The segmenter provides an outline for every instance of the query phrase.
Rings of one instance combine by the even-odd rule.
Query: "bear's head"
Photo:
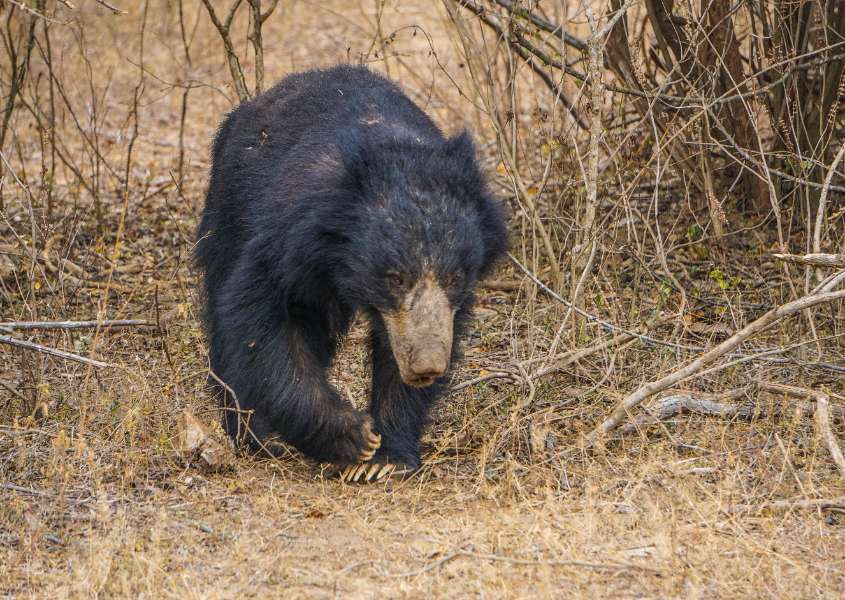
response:
[[[383,323],[402,379],[406,384],[417,387],[428,386],[447,372],[453,352],[453,336],[456,314],[465,315],[472,303],[474,287],[506,249],[507,237],[502,208],[488,193],[469,134],[463,133],[451,139],[421,142],[414,139],[376,143],[372,141],[346,145],[345,162],[358,190],[353,230],[341,261],[343,266],[338,284],[343,294]]]

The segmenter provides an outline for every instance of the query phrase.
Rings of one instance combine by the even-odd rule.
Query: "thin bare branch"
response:
[[[553,24],[532,11],[526,10],[520,7],[516,7],[510,0],[495,0],[497,4],[505,8],[513,15],[527,20],[540,29],[554,35],[560,39],[565,43],[581,52],[586,52],[587,48],[586,42],[579,38],[567,32],[562,26]]]
[[[121,9],[111,4],[105,0],[95,0],[97,3],[113,12],[113,13],[118,15],[127,14],[127,11]]]
[[[817,254],[821,252],[821,244],[822,234],[824,227],[824,221],[826,214],[826,208],[827,200],[832,180],[838,166],[845,156],[845,145],[843,143],[831,164],[826,175],[818,202],[817,212],[813,237],[813,251]],[[823,276],[820,270],[817,270],[817,280],[821,281]]]
[[[144,320],[105,320],[101,321],[93,320],[87,321],[32,321],[0,322],[0,329],[13,330],[37,330],[60,329],[76,329],[105,328],[146,327],[152,327],[154,324]]]
[[[0,343],[30,350],[58,357],[67,360],[78,362],[100,368],[111,367],[118,367],[116,365],[99,361],[67,352],[44,346],[31,342],[14,338],[10,336],[0,335]]]
[[[234,0],[230,8],[224,23],[220,21],[218,16],[213,7],[210,0],[202,0],[216,29],[217,29],[223,43],[230,72],[235,89],[239,99],[242,103],[250,99],[250,95],[246,85],[245,76],[231,38],[230,31],[231,24],[236,12],[240,5],[242,0]]]
[[[786,262],[822,267],[845,268],[845,254],[836,254],[814,253],[803,255],[787,254],[773,253],[772,256],[779,260]]]
[[[535,63],[531,55],[536,53],[530,50],[531,46],[524,41],[519,43],[516,36],[512,36],[498,23],[489,16],[486,9],[472,0],[459,0],[458,4],[476,15],[480,21],[496,32],[497,36],[510,46],[554,94],[569,113],[580,128],[586,131],[590,128],[583,120],[571,101],[561,88],[544,69]],[[541,53],[538,57],[543,60]]]
[[[830,425],[831,420],[829,399],[826,393],[820,392],[814,392],[816,403],[815,421],[819,434],[824,441],[829,451],[843,478],[845,478],[845,459]]]
[[[730,514],[760,512],[764,510],[789,511],[796,510],[821,510],[830,509],[845,510],[845,497],[840,498],[824,499],[777,500],[753,505],[737,505],[724,510]]]
[[[264,85],[264,54],[262,32],[262,27],[267,18],[271,15],[277,6],[278,0],[273,0],[268,8],[265,12],[261,12],[261,0],[248,0],[251,9],[252,31],[249,38],[252,43],[255,57],[255,95],[259,94],[263,91]]]
[[[720,395],[718,400],[714,399],[698,398],[688,394],[675,394],[660,399],[646,409],[645,414],[641,415],[620,429],[619,434],[626,435],[632,433],[680,414],[692,413],[723,418],[737,418],[745,420],[750,419],[754,411],[754,407],[750,405],[738,405],[727,402],[746,394],[747,389],[739,389]]]
[[[769,327],[783,318],[820,304],[833,302],[845,298],[845,289],[840,291],[808,295],[771,310],[739,331],[728,339],[695,359],[683,367],[659,379],[642,386],[619,403],[609,416],[585,437],[587,444],[592,445],[599,441],[623,422],[631,410],[647,398],[667,389],[694,375],[738,346],[745,341]]]

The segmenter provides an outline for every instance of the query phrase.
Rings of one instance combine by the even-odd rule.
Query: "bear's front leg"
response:
[[[220,297],[209,325],[212,369],[227,387],[217,386],[226,410],[227,431],[238,442],[246,442],[253,447],[267,449],[267,442],[282,441],[291,444],[310,458],[343,466],[372,459],[381,441],[374,419],[366,412],[358,411],[329,384],[326,376],[337,334],[319,320],[289,319],[268,300],[269,293],[257,285],[246,283],[260,281],[259,277],[242,275],[218,292]]]
[[[371,336],[372,368],[373,373],[370,408],[370,413],[375,421],[376,428],[382,436],[380,446],[372,460],[348,467],[341,474],[341,478],[347,481],[375,481],[393,476],[406,476],[417,470],[421,465],[419,441],[427,422],[430,409],[443,388],[443,378],[426,387],[420,388],[407,385],[402,380],[386,334],[380,327],[374,327]]]
[[[230,361],[220,369],[221,377],[236,394],[237,400],[229,398],[226,404],[241,411],[227,410],[229,432],[236,441],[243,440],[259,448],[274,440],[280,440],[290,444],[314,460],[346,465],[372,459],[382,440],[371,416],[352,407],[327,381],[325,369],[309,350],[303,347],[290,323],[277,327],[270,339],[245,339],[238,344],[243,349],[228,356],[238,360]],[[242,410],[250,410],[251,416],[247,419],[239,417]]]

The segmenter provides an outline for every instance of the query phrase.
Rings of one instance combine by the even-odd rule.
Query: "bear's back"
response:
[[[332,68],[289,75],[259,96],[238,106],[221,123],[214,141],[211,174],[205,208],[199,230],[200,242],[197,249],[199,263],[207,272],[215,271],[214,281],[224,278],[230,271],[250,233],[274,212],[286,212],[305,198],[320,197],[323,190],[337,192],[346,173],[344,162],[358,149],[343,136],[351,130],[363,133],[370,143],[409,140],[415,143],[438,145],[444,141],[443,136],[431,119],[390,80],[362,66],[341,65]],[[226,240],[226,255],[214,255],[211,244],[201,240],[212,233],[219,240]],[[262,204],[264,209],[252,210],[246,207]]]
[[[326,138],[325,143],[330,143],[338,131],[355,125],[392,134],[402,132],[416,137],[441,140],[442,136],[432,121],[390,80],[362,66],[341,65],[328,69],[311,71],[290,75],[258,97],[242,105],[230,114],[222,128],[218,144],[228,152],[246,151],[255,148],[255,144],[272,144],[276,150],[285,151],[304,141],[313,142],[315,138]],[[237,131],[237,138],[233,139],[223,132]]]

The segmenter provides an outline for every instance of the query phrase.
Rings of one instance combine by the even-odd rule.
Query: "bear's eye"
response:
[[[455,288],[460,287],[463,280],[463,275],[459,272],[452,272],[444,277],[444,285],[448,288]]]
[[[387,273],[387,280],[390,286],[396,288],[402,288],[406,286],[407,282],[407,278],[402,274],[398,272],[392,271]]]

